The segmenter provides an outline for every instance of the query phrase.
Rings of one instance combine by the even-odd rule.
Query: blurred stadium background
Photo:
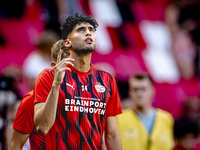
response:
[[[97,20],[100,25],[97,32],[97,48],[92,57],[92,63],[113,74],[117,81],[121,99],[122,101],[128,97],[128,78],[138,72],[147,72],[153,79],[156,90],[156,94],[153,102],[153,106],[168,111],[176,118],[182,115],[186,104],[189,106],[193,114],[200,115],[200,59],[200,0],[10,0],[10,1],[0,1],[0,104],[0,134],[4,134],[3,128],[6,120],[8,121],[13,119],[15,106],[16,102],[22,98],[24,94],[31,90],[28,84],[27,74],[30,73],[25,66],[26,60],[38,47],[38,42],[43,32],[49,30],[56,32],[60,37],[60,24],[64,21],[67,16],[76,12],[92,15]],[[1,136],[0,141],[9,142],[9,134],[6,139]],[[29,66],[34,73],[35,67]],[[37,60],[33,61],[39,63]]]

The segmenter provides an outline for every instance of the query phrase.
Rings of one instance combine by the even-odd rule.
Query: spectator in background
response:
[[[194,121],[197,122],[200,126],[200,99],[196,96],[191,96],[193,97],[188,97],[185,102],[183,108],[183,117],[185,118],[189,118]],[[200,150],[200,136],[197,137],[199,138],[197,138],[193,148],[195,148],[199,150]]]
[[[68,16],[73,14],[77,12],[80,13],[84,13],[81,3],[81,0],[57,0],[56,3],[57,1],[58,12],[58,16],[60,24],[64,24],[63,23]]]
[[[29,90],[32,90],[34,85],[35,80],[37,76],[43,69],[52,67],[51,66],[51,48],[53,44],[57,42],[60,38],[58,34],[56,32],[49,30],[47,30],[42,33],[37,44],[38,45],[38,49],[37,49],[30,54],[29,55],[25,60],[23,66],[23,72],[24,76],[28,79],[28,83],[30,88]]]
[[[68,16],[73,14],[77,12],[79,13],[83,13],[84,12],[81,4],[81,0],[43,0],[40,2],[43,9],[43,18],[45,22],[45,28],[48,29],[53,30],[58,33],[60,34],[60,29],[59,31],[60,24],[62,24]]]
[[[7,149],[7,141],[9,141],[9,133],[8,134],[7,136],[7,131],[9,132],[9,123],[12,121],[14,113],[12,108],[16,108],[12,106],[14,106],[18,98],[17,94],[13,91],[13,86],[12,88],[13,82],[13,78],[10,77],[0,76],[0,150]]]
[[[199,57],[200,52],[198,46],[199,48],[200,42],[199,38],[200,28],[200,18],[198,14],[200,7],[200,0],[173,0],[166,10],[166,22],[171,32],[173,39],[172,51],[173,51],[175,59],[179,68],[181,74],[183,78],[188,79],[189,79],[195,75],[200,75],[200,61]]]
[[[174,38],[172,45],[172,53],[174,57],[180,73],[181,75],[184,79],[189,79],[193,77],[194,77],[195,73],[195,64],[196,50],[196,46],[192,40],[191,36],[184,30],[180,30],[179,32]]]
[[[2,114],[0,111],[0,150],[3,150],[4,146],[5,141],[6,143],[5,138],[5,120],[2,116]]]
[[[187,117],[183,117],[175,121],[174,128],[174,132],[175,142],[176,144],[173,150],[196,150],[198,149],[194,148],[195,142],[197,139],[198,134],[199,132],[198,125],[197,121],[191,119]]]
[[[196,96],[192,96],[194,97],[188,97],[186,100],[184,104],[183,111],[183,115],[194,120],[198,121],[200,124],[200,99]]]
[[[21,66],[19,66],[15,64],[12,64],[8,66],[3,69],[2,68],[2,72],[5,78],[9,78],[12,79],[12,86],[11,84],[12,88],[11,86],[13,92],[20,98],[18,99],[21,99],[27,91],[26,92],[27,86],[28,85],[24,82],[22,74]]]
[[[125,98],[121,100],[121,106],[123,110],[128,108],[132,108],[133,107],[133,103],[131,99],[129,98]]]
[[[6,123],[5,138],[6,138],[5,140],[6,144],[5,142],[5,147],[3,148],[8,149],[9,144],[10,144],[12,133],[13,122],[18,108],[20,104],[21,100],[16,100],[14,104],[9,106],[6,113]],[[26,147],[29,147],[27,144]]]
[[[122,146],[123,150],[134,150],[132,149],[141,150],[147,150],[151,149],[162,150],[171,150],[173,147],[173,119],[171,114],[167,112],[160,109],[156,109],[152,107],[152,100],[154,96],[155,92],[152,82],[149,76],[146,74],[141,73],[135,75],[129,79],[129,95],[132,100],[133,104],[132,109],[128,109],[124,110],[123,114],[118,116],[118,124],[122,140]]]

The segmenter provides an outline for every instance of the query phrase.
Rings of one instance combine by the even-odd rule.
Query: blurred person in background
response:
[[[60,29],[59,31],[60,24],[62,24],[68,16],[75,13],[75,12],[82,13],[84,12],[81,3],[82,0],[43,0],[39,2],[42,7],[42,18],[45,22],[45,29],[50,30],[52,30],[60,34]]]
[[[7,149],[8,145],[7,144],[10,139],[10,129],[9,131],[10,124],[14,118],[15,112],[14,114],[15,104],[17,104],[17,100],[20,99],[17,94],[13,89],[13,83],[14,79],[10,77],[2,76],[0,76],[0,150]]]
[[[173,38],[172,49],[177,65],[181,74],[183,78],[188,79],[192,78],[196,75],[200,76],[200,52],[199,48],[200,44],[200,33],[200,18],[198,14],[200,7],[200,0],[173,0],[166,10],[165,20],[171,32],[172,38]]]
[[[77,12],[80,13],[84,13],[83,8],[83,6],[81,4],[81,0],[57,0],[56,3],[57,1],[58,12],[58,16],[60,24],[64,23],[65,20],[68,16],[73,14]]]
[[[191,79],[195,74],[195,66],[196,50],[196,46],[192,39],[192,38],[186,31],[182,30],[183,31],[179,31],[179,33],[174,37],[172,45],[172,53],[175,59],[175,61],[178,67],[181,77],[185,79]]]
[[[28,55],[23,64],[23,75],[28,79],[29,91],[33,89],[34,83],[36,78],[41,71],[46,68],[50,68],[51,66],[51,48],[53,44],[57,42],[60,38],[60,37],[56,32],[49,30],[42,32],[38,42],[37,45],[38,45],[38,49],[37,49]]]
[[[6,143],[5,138],[5,120],[2,116],[2,112],[0,112],[0,150],[3,150],[4,146],[4,143]]]
[[[183,111],[182,116],[186,118],[189,118],[194,121],[198,123],[198,126],[200,126],[200,101],[199,97],[195,96],[190,96],[192,97],[188,97],[185,101],[183,107]],[[196,136],[195,142],[193,146],[193,148],[195,148],[199,150],[200,150],[200,136],[199,134],[197,138]]]
[[[185,116],[194,120],[198,121],[199,124],[200,122],[200,99],[196,96],[191,96],[193,97],[188,97],[184,103],[183,110],[183,116]]]
[[[9,106],[6,112],[6,130],[5,135],[6,139],[6,143],[5,144],[7,150],[8,148],[11,140],[12,134],[13,129],[12,131],[12,129],[14,120],[16,113],[21,101],[21,99],[16,101],[15,102],[13,105]],[[29,149],[29,145],[24,146]],[[17,137],[20,138],[22,137]]]
[[[132,149],[141,150],[148,150],[152,149],[161,150],[171,150],[174,144],[173,141],[173,118],[171,114],[165,111],[158,109],[152,107],[152,101],[155,94],[155,90],[153,86],[152,82],[150,78],[147,74],[143,73],[138,73],[140,74],[136,74],[129,79],[129,95],[133,103],[132,109],[127,109],[123,111],[123,114],[118,116],[118,124],[121,136],[122,142],[122,146],[123,150],[134,150]]]
[[[27,80],[23,77],[22,68],[22,66],[17,65],[13,63],[11,64],[6,67],[2,69],[2,74],[3,72],[4,77],[11,78],[12,80],[12,91],[17,95],[18,99],[22,99],[23,96],[28,92],[29,88],[28,83],[27,85]]]
[[[20,105],[18,109],[19,110],[15,109],[15,113],[17,112],[16,116],[14,115],[12,115],[12,119],[14,120],[14,124],[13,122],[9,125],[10,133],[12,133],[12,136],[11,143],[9,138],[8,142],[8,145],[10,145],[9,150],[21,150],[24,144],[27,140],[28,138],[30,139],[30,143],[31,149],[44,149],[45,147],[45,139],[46,141],[45,136],[37,132],[34,126],[33,115],[34,117],[34,100],[33,91],[32,91],[28,93],[27,93],[22,100]],[[51,58],[52,60],[51,65],[52,67],[55,66],[57,59],[59,51],[62,50],[61,59],[69,57],[69,51],[66,46],[63,45],[63,40],[59,40],[52,46],[51,51]],[[39,147],[39,144],[37,143],[43,143],[44,145],[43,145]],[[13,131],[12,128],[12,124],[13,126]],[[14,119],[15,116],[15,121]],[[11,136],[9,136],[10,137],[11,139]]]
[[[121,100],[121,106],[123,110],[129,108],[133,108],[133,103],[131,99],[129,98],[125,98]]]
[[[175,121],[174,128],[174,136],[176,145],[175,146],[173,149],[174,150],[197,150],[194,146],[198,136],[199,130],[198,122],[188,117],[183,117]]]

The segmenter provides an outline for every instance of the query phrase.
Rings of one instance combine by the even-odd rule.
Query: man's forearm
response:
[[[45,103],[41,106],[38,104],[36,104],[35,109],[34,121],[36,128],[40,133],[45,134],[48,132],[54,123],[56,115],[57,107],[59,92],[60,85],[53,84],[50,92]]]
[[[9,149],[7,150],[22,150],[22,147],[20,145],[16,145],[14,146],[11,142]]]
[[[107,150],[122,150],[122,146],[120,133],[118,127],[117,120],[116,116],[110,116],[112,117],[107,117],[106,127],[105,134],[105,138],[106,142]]]
[[[8,150],[22,150],[23,146],[27,140],[30,134],[23,133],[17,130],[13,129],[12,136],[9,148]]]
[[[116,133],[115,135],[107,135],[106,140],[106,144],[107,150],[122,150],[122,145],[121,140],[120,133]]]

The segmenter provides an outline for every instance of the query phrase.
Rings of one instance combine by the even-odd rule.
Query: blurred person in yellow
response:
[[[132,109],[125,109],[122,114],[118,116],[118,124],[121,136],[122,142],[122,146],[123,150],[170,150],[174,147],[173,132],[173,125],[174,121],[171,114],[163,110],[154,108],[152,105],[152,100],[155,94],[155,90],[152,82],[149,76],[145,73],[141,73],[133,76],[129,79],[129,95],[133,103]]]

